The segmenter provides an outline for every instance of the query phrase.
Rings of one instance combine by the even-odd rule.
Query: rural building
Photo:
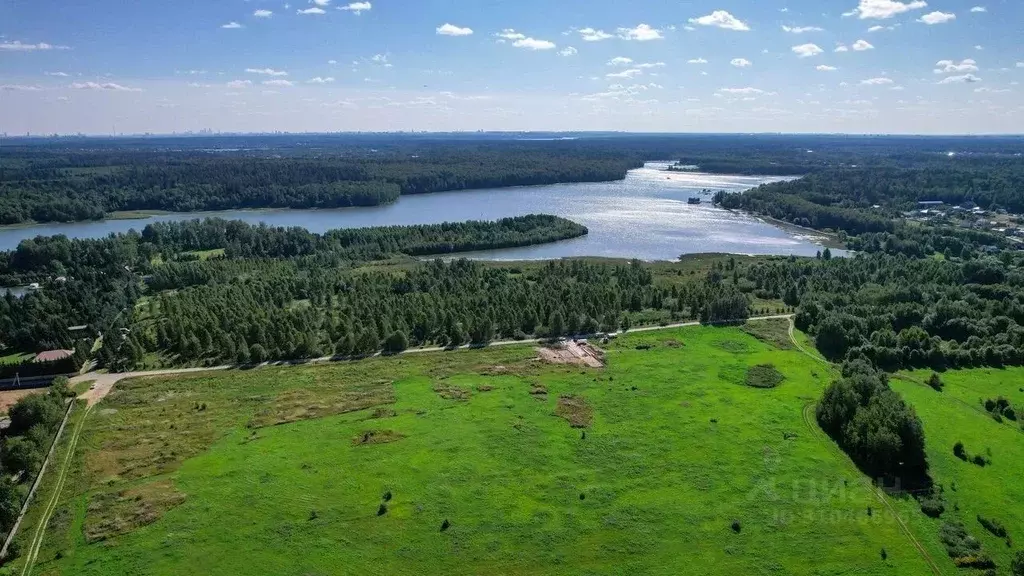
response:
[[[35,362],[46,362],[60,360],[67,358],[73,355],[74,351],[70,350],[56,349],[58,350],[50,350],[38,353],[33,360]]]

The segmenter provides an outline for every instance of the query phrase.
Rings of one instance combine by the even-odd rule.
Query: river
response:
[[[711,206],[711,194],[699,194],[702,189],[739,192],[780,178],[665,172],[668,162],[648,162],[644,168],[630,171],[623,181],[475,190],[403,196],[393,204],[375,207],[319,210],[247,210],[164,214],[138,220],[110,220],[0,228],[0,250],[13,250],[22,240],[36,236],[62,234],[75,238],[96,238],[134,228],[140,230],[149,222],[182,220],[210,216],[278,226],[299,226],[318,233],[337,228],[440,223],[445,221],[488,220],[533,213],[555,214],[588,226],[590,233],[585,237],[544,245],[474,253],[473,258],[500,260],[543,259],[582,256],[674,260],[683,254],[709,252],[813,256],[821,247],[810,238],[796,235],[748,215],[728,211]],[[688,197],[702,195],[701,205],[687,204]]]

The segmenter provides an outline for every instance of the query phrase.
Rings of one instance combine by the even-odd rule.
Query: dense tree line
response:
[[[930,487],[931,483],[928,474],[923,427],[915,412],[888,385],[886,376],[862,360],[843,364],[841,378],[832,383],[825,391],[816,409],[817,422],[866,473],[903,489],[920,489]]]
[[[15,522],[28,489],[43,461],[66,410],[66,399],[72,395],[67,388],[67,379],[62,377],[57,379],[45,393],[28,395],[18,400],[9,410],[10,425],[0,440],[0,532],[6,534]]]
[[[596,264],[579,261],[550,262],[527,273],[464,260],[428,262],[399,273],[355,273],[342,269],[317,267],[302,271],[277,261],[246,261],[260,270],[234,276],[211,273],[209,283],[162,293],[137,313],[124,353],[100,358],[107,364],[138,362],[147,352],[170,351],[179,361],[256,362],[272,359],[296,359],[328,355],[357,356],[407,346],[430,345],[451,346],[502,339],[613,331],[631,326],[630,315],[647,310],[664,310],[676,318],[701,318],[707,321],[743,319],[749,314],[749,299],[715,275],[683,286],[655,286],[649,267],[636,261],[628,265]],[[237,261],[192,262],[189,267],[238,271]],[[182,277],[161,276],[161,287],[188,286],[196,275],[182,271]]]

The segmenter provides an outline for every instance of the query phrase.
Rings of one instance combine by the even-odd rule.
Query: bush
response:
[[[966,452],[965,447],[962,441],[958,441],[953,448],[953,452],[956,457],[966,462],[968,459]]]
[[[885,561],[887,558],[887,552],[885,548],[882,548],[880,554],[882,560]]]
[[[978,522],[987,530],[994,535],[1001,538],[1007,538],[1007,533],[1006,528],[999,522],[997,520],[988,518],[978,515],[977,518]]]
[[[382,516],[386,514],[388,510],[388,509],[386,505],[387,504],[381,503],[378,508],[377,512],[377,516]]]
[[[983,455],[978,454],[973,457],[972,462],[976,465],[983,467],[989,463],[987,459]]]
[[[1024,551],[1018,551],[1011,562],[1011,574],[1014,576],[1024,576]]]
[[[976,568],[981,569],[994,568],[995,564],[987,554],[983,553],[980,542],[968,534],[962,524],[958,523],[945,522],[940,529],[940,539],[945,547],[949,556],[958,567]]]
[[[448,519],[444,519],[444,520],[441,525],[440,530],[442,532],[444,532],[449,529],[451,524],[450,523]]]
[[[737,534],[741,532],[741,525],[739,521],[738,520],[734,520],[731,525],[731,529]]]
[[[746,385],[757,388],[773,388],[777,386],[784,380],[784,376],[771,364],[764,364],[750,367],[747,372],[746,379]]]
[[[945,512],[945,502],[940,494],[936,494],[934,492],[925,497],[921,498],[919,503],[922,512],[932,518],[938,518]]]
[[[939,375],[933,372],[926,383],[935,390],[942,392],[944,385]]]
[[[409,344],[407,336],[402,331],[395,331],[385,340],[384,351],[388,353],[400,353],[408,348]]]

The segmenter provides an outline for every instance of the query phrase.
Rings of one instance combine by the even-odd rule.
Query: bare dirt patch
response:
[[[15,403],[22,398],[35,393],[42,393],[46,392],[46,388],[40,389],[11,390],[0,392],[0,413],[6,414]]]
[[[592,422],[593,416],[593,410],[582,397],[576,396],[564,395],[559,397],[555,411],[556,415],[567,420],[572,428],[584,428],[589,427]]]
[[[461,387],[447,384],[438,383],[433,386],[433,390],[442,398],[449,400],[463,401],[467,401],[471,395],[469,391]]]
[[[100,493],[90,497],[87,514],[83,528],[87,542],[92,543],[130,532],[138,528],[155,522],[168,510],[183,503],[187,497],[175,489],[171,480],[160,481],[133,487],[118,492]]]
[[[551,345],[537,348],[538,356],[545,362],[556,364],[570,364],[581,365],[596,368],[604,367],[604,352],[589,343],[568,340]]]
[[[352,443],[357,446],[361,445],[382,444],[398,441],[406,436],[391,430],[367,430],[353,438]]]

